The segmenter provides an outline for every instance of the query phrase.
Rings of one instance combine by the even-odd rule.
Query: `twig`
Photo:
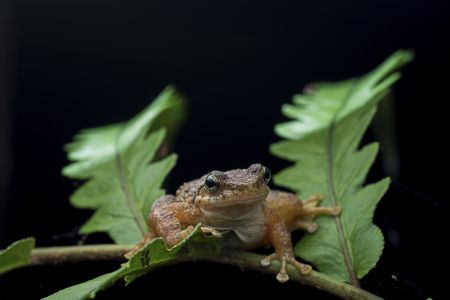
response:
[[[33,249],[31,253],[31,258],[30,265],[35,265],[58,264],[69,262],[89,261],[108,260],[124,260],[123,255],[133,247],[129,245],[116,245],[112,244],[110,245],[95,245],[73,246],[49,247],[45,247]]]
[[[84,246],[76,246],[37,248],[32,251],[31,256],[30,265],[60,264],[59,263],[100,260],[124,260],[123,255],[133,247],[129,245],[86,245]],[[289,266],[288,270],[291,280],[317,288],[344,299],[363,300],[380,300],[381,298],[357,287],[339,281],[315,271],[306,276],[300,275],[295,268]],[[167,264],[196,260],[220,263],[234,265],[246,269],[251,269],[266,273],[277,274],[279,270],[279,265],[276,261],[267,267],[261,266],[260,262],[263,256],[258,254],[241,251],[223,250],[221,255],[211,255],[203,253],[195,256],[182,255],[175,260],[164,263]]]

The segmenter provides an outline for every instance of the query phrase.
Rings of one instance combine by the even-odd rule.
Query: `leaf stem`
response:
[[[123,255],[132,248],[132,245],[86,245],[84,246],[68,246],[37,248],[32,251],[29,265],[32,266],[50,264],[57,264],[69,262],[89,261],[98,260],[124,260]],[[165,265],[190,261],[205,261],[225,264],[237,266],[244,269],[250,269],[259,271],[264,273],[275,274],[279,273],[279,265],[276,261],[267,267],[261,266],[260,262],[263,256],[258,254],[242,251],[226,250],[222,250],[221,255],[203,253],[193,256],[186,254],[159,264],[158,267]],[[300,275],[295,268],[289,266],[288,270],[291,280],[320,289],[343,299],[360,300],[380,300],[381,298],[364,290],[334,279],[315,271],[306,276]]]
[[[353,93],[356,83],[353,83],[342,104],[334,114],[327,131],[326,149],[327,163],[327,171],[328,191],[331,201],[334,206],[338,206],[338,201],[335,189],[334,178],[334,168],[333,145],[333,135],[335,128],[336,119],[340,110],[344,107],[350,97]],[[349,275],[350,282],[356,287],[359,287],[360,285],[359,281],[355,272],[352,259],[342,223],[340,217],[341,216],[334,216],[334,222],[335,224],[340,246],[344,260],[345,266]]]

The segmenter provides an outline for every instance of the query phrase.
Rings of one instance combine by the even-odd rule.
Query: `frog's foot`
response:
[[[274,259],[280,261],[280,270],[276,277],[279,282],[283,283],[289,280],[289,277],[287,273],[287,264],[291,264],[293,266],[303,275],[308,275],[312,270],[312,266],[298,262],[292,254],[286,253],[281,255],[277,253],[274,253],[261,260],[261,266],[269,266]]]
[[[221,233],[212,227],[208,226],[201,226],[201,229],[202,233],[207,234],[209,234],[215,237],[222,237]]]
[[[145,237],[134,246],[131,250],[124,254],[124,257],[129,260],[130,258],[134,256],[135,252],[136,253],[154,238],[154,235],[151,233],[147,233]]]

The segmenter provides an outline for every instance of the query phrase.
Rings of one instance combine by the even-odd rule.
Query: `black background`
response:
[[[274,124],[283,120],[279,108],[307,83],[316,80],[337,80],[366,73],[398,48],[411,48],[416,50],[416,60],[404,70],[404,77],[396,86],[396,119],[401,165],[399,177],[379,206],[375,220],[386,235],[386,247],[380,263],[362,282],[364,288],[389,299],[402,297],[407,299],[444,298],[446,278],[438,273],[445,270],[449,249],[446,245],[449,212],[446,192],[448,183],[447,109],[450,59],[450,18],[448,1],[431,0],[427,1],[225,1],[82,1],[19,0],[12,2],[14,41],[12,50],[14,87],[10,132],[11,152],[7,207],[0,214],[2,221],[0,248],[25,236],[36,236],[39,246],[76,244],[82,238],[74,232],[92,213],[73,209],[66,200],[75,187],[60,175],[61,167],[67,163],[62,147],[79,129],[127,120],[142,109],[169,83],[174,83],[190,100],[190,117],[179,136],[175,150],[179,155],[179,161],[168,182],[168,191],[173,193],[178,185],[213,169],[224,170],[262,162],[276,172],[287,164],[268,154],[268,145],[278,139],[273,132]],[[150,298],[161,291],[167,296],[207,298],[222,296],[267,296],[334,299],[325,293],[293,283],[279,284],[274,277],[231,267],[199,263],[191,263],[162,269],[137,281],[125,289],[119,286],[99,295],[99,299]],[[1,278],[0,299],[37,299],[65,287],[115,269],[118,263],[84,263],[76,265],[42,267],[16,271]],[[384,176],[379,160],[370,176],[371,182]],[[104,236],[94,234],[86,242],[108,242]]]

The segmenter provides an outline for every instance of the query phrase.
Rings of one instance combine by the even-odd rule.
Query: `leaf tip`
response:
[[[31,252],[35,245],[35,239],[32,237],[28,237],[14,242],[5,249],[0,251],[0,275],[19,268],[25,266],[29,264],[31,259]]]

